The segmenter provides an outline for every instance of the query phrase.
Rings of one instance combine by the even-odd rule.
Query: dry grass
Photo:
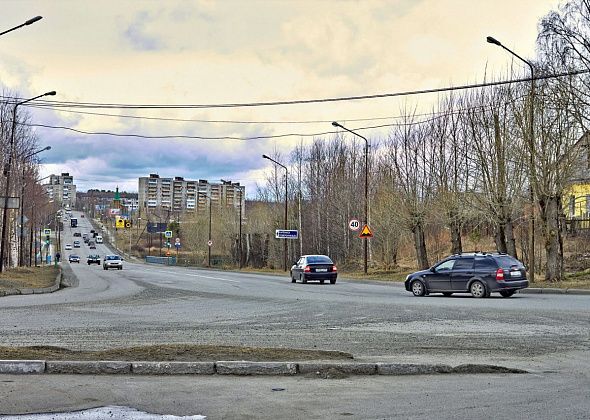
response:
[[[44,267],[23,267],[10,269],[0,274],[0,290],[27,288],[40,288],[53,286],[58,272],[58,268],[54,266],[46,266]]]
[[[264,348],[181,344],[172,344],[170,345],[157,345],[120,348],[98,351],[75,351],[60,347],[46,346],[16,347],[0,347],[0,359],[9,360],[86,360],[90,361],[99,360],[141,361],[215,361],[222,360],[275,361],[326,360],[346,360],[354,358],[351,354],[337,351],[308,350],[298,349]]]

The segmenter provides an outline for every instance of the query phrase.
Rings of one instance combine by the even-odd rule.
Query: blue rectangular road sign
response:
[[[285,230],[277,229],[275,234],[275,238],[280,239],[298,239],[298,230]]]

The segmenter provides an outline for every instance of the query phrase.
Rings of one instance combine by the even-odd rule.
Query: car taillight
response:
[[[333,272],[337,272],[337,266],[335,265],[333,265],[332,270]]]
[[[311,272],[311,269],[309,265],[307,265],[306,267],[305,265],[304,272]]]
[[[501,268],[499,268],[496,272],[496,280],[499,281],[504,281],[504,270]]]

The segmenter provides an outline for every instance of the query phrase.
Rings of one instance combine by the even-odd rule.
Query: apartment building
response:
[[[65,208],[74,208],[76,201],[76,185],[74,184],[73,177],[68,173],[63,173],[60,175],[50,175],[48,183],[43,185],[48,195],[49,201],[61,203],[61,206]]]
[[[222,181],[218,183],[211,183],[206,180],[186,180],[182,177],[167,178],[161,177],[157,174],[150,174],[149,177],[139,177],[138,198],[139,206],[149,209],[163,208],[177,213],[200,211],[206,211],[210,200],[212,207],[228,207],[239,208],[241,203],[244,209],[245,197],[245,186],[229,181]]]

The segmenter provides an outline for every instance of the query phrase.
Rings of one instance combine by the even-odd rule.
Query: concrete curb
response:
[[[23,295],[40,294],[51,293],[57,291],[60,287],[62,279],[62,267],[58,266],[59,268],[54,285],[43,288],[31,288],[11,289],[0,291],[0,297],[4,296],[15,295]]]
[[[527,294],[563,294],[584,295],[590,295],[590,290],[586,289],[571,289],[549,288],[527,288],[518,290],[518,293]]]
[[[300,374],[305,375],[315,374],[325,378],[352,375],[396,375],[469,374],[520,373],[529,373],[524,370],[493,365],[475,364],[460,365],[455,367],[441,364],[364,363],[338,362],[260,362],[238,361],[198,362],[153,362],[141,361],[137,362],[117,361],[54,361],[32,360],[0,360],[0,374],[79,374],[88,375],[111,374],[162,375],[214,375],[255,376],[291,376]]]

